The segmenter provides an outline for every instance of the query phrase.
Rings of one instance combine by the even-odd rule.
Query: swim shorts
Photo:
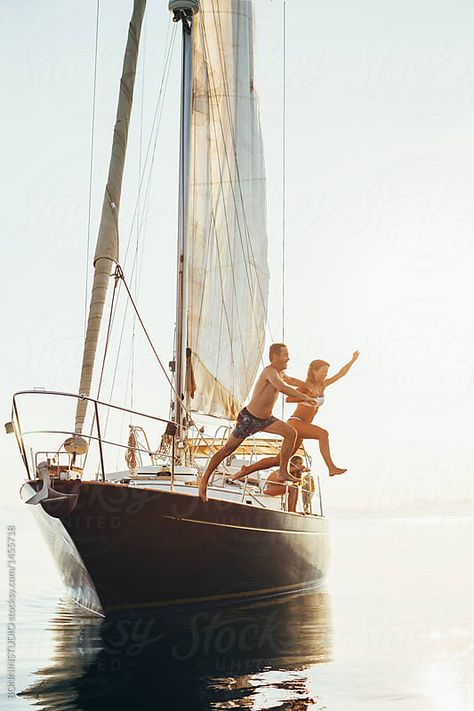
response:
[[[238,415],[236,426],[232,433],[232,436],[238,439],[244,439],[260,431],[264,430],[278,419],[272,416],[266,419],[261,419],[254,416],[244,407]]]

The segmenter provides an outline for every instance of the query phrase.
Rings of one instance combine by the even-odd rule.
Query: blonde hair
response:
[[[324,366],[328,366],[329,368],[329,363],[323,360],[317,359],[312,361],[311,361],[308,368],[307,376],[307,380],[312,382],[316,382],[315,381],[313,377],[313,373],[320,368]]]

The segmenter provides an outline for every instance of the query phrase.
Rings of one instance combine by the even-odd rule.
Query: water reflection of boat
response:
[[[49,710],[91,711],[107,708],[123,709],[156,707],[170,709],[201,709],[222,706],[253,707],[253,697],[271,686],[275,694],[274,673],[282,670],[277,685],[301,701],[308,696],[304,673],[295,677],[294,672],[304,670],[316,664],[331,661],[331,633],[327,593],[319,591],[290,598],[229,607],[188,610],[173,614],[161,612],[143,616],[111,617],[104,620],[94,617],[77,618],[77,609],[63,601],[51,625],[55,640],[55,650],[51,665],[38,670],[39,681],[22,693],[24,697],[36,699]]]

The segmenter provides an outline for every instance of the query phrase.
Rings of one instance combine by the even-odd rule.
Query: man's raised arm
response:
[[[283,374],[281,378],[285,383],[291,386],[298,387],[302,387],[306,386],[306,385],[305,381],[300,380],[296,378]]]
[[[283,380],[278,373],[273,367],[269,367],[267,373],[267,378],[276,390],[290,396],[299,402],[306,402],[309,404],[316,404],[316,401],[311,397],[285,384]]]

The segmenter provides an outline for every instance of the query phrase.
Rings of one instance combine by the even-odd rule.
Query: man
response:
[[[280,464],[277,475],[283,483],[288,477],[288,462],[293,451],[296,438],[296,430],[286,423],[274,417],[272,411],[279,393],[290,395],[298,401],[313,405],[317,402],[308,395],[297,391],[294,387],[290,387],[286,382],[296,386],[302,385],[301,381],[283,375],[289,361],[288,349],[284,343],[275,343],[270,346],[269,355],[270,365],[266,366],[257,380],[250,403],[239,412],[236,426],[225,444],[211,458],[199,486],[199,495],[202,501],[207,501],[207,486],[210,477],[219,464],[233,453],[246,438],[260,431],[277,434],[283,437],[283,442],[280,455]]]
[[[288,487],[288,511],[292,512],[296,512],[296,507],[299,493],[298,489],[301,482],[302,473],[310,471],[304,465],[303,458],[298,455],[294,455],[290,461],[289,472],[284,483],[279,478],[279,470],[273,471],[268,477],[264,488],[263,493],[270,496],[281,496],[285,494],[286,490],[286,481],[291,482]]]

